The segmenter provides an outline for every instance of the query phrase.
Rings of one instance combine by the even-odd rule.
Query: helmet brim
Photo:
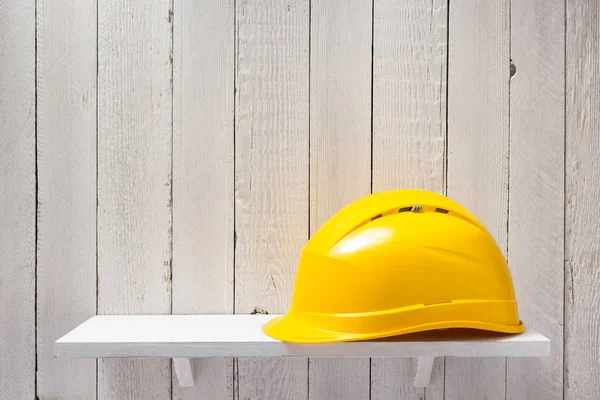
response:
[[[368,340],[397,336],[412,333],[441,329],[462,328],[496,332],[510,334],[524,333],[525,327],[521,320],[518,325],[501,325],[478,321],[440,321],[391,331],[364,333],[334,332],[317,328],[306,319],[294,314],[287,314],[281,317],[276,317],[265,324],[262,329],[265,334],[277,340],[290,343],[306,344],[329,343]]]

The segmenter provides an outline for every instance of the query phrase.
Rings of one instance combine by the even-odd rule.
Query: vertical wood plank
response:
[[[448,118],[448,161],[447,194],[473,212],[491,232],[499,246],[506,254],[507,242],[509,165],[508,160],[509,136],[509,77],[510,51],[509,4],[508,0],[489,2],[471,0],[449,4]],[[502,358],[490,359],[467,359],[447,358],[446,363],[446,400],[461,399],[474,399],[505,400],[506,359]]]
[[[15,0],[4,0],[1,6],[0,23],[0,187],[4,190],[0,200],[0,264],[2,269],[0,283],[0,355],[0,399],[35,399],[35,304],[36,198],[35,135],[35,3]]]
[[[531,359],[509,358],[507,362],[507,389],[506,398],[512,400],[531,399],[558,400],[563,398],[563,332],[564,224],[564,43],[565,31],[564,0],[543,1],[511,1],[511,55],[514,75],[510,81],[510,170],[508,259],[512,274],[521,318],[527,326],[541,332],[550,338],[552,343],[551,356]]]
[[[375,17],[374,23],[373,120],[373,191],[377,191],[410,188],[429,190],[444,193],[445,179],[446,92],[447,10],[446,0],[412,0],[404,3],[391,0],[376,0],[374,9]]]
[[[274,1],[244,0],[236,3],[237,23],[236,94],[235,133],[236,137],[235,182],[235,228],[237,243],[235,250],[235,313],[250,313],[256,306],[271,313],[285,312],[288,308],[300,252],[308,237],[308,130],[309,0]],[[281,360],[263,359],[238,359],[238,399],[307,399],[307,360],[298,358]]]
[[[311,234],[315,231],[342,207],[371,191],[371,110],[372,0],[358,0],[349,2],[338,0],[312,0],[311,11],[310,114],[311,122],[310,146]],[[364,399],[370,397],[369,358],[358,359],[311,359],[309,363],[309,399]]]
[[[96,361],[92,359],[77,359],[55,358],[53,354],[53,342],[86,319],[96,314],[96,139],[97,5],[95,1],[82,3],[37,0],[37,97],[38,201],[37,332],[38,378],[37,395],[40,399],[59,398],[96,398]]]
[[[234,0],[199,2],[192,0],[177,0],[174,7],[174,84],[173,261],[173,314],[233,313],[234,180],[234,139],[233,135],[234,87]],[[173,376],[174,399],[231,399],[233,395],[233,359],[198,359],[193,361],[195,387],[181,388]]]
[[[406,188],[422,189],[445,193],[445,171],[447,32],[447,0],[415,0],[404,2],[389,0],[376,0],[374,4],[373,97],[373,192]],[[416,368],[416,360],[404,359],[374,358],[371,367],[371,399],[376,400],[401,399],[424,399],[425,389],[413,387],[413,381]],[[428,399],[443,399],[444,369],[444,359],[436,359],[431,381],[426,390]]]
[[[172,97],[171,80],[172,9],[170,0],[147,2],[139,0],[125,3],[117,0],[104,0],[99,3],[98,98],[98,308],[99,314],[168,314],[171,310],[171,216]],[[98,393],[100,399],[130,398],[171,399],[171,373],[169,360],[107,359],[98,361]]]
[[[566,136],[566,246],[565,347],[565,400],[593,399],[600,393],[600,289],[600,246],[598,239],[600,234],[598,201],[600,194],[600,3],[587,1],[567,0],[566,79]]]

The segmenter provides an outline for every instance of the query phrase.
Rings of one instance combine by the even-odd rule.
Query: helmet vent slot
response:
[[[413,206],[403,207],[398,210],[398,213],[407,212],[419,212],[422,210],[422,206],[420,205],[417,205]]]
[[[382,217],[382,214],[379,214],[371,218],[371,221],[375,220]]]
[[[440,208],[436,208],[435,211],[436,212],[446,214],[450,211],[445,209]]]

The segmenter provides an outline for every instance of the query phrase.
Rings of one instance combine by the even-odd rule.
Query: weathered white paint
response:
[[[399,2],[394,0],[376,0],[374,4],[373,97],[373,192],[405,188],[417,188],[443,193],[445,189],[446,84],[447,16],[447,1],[412,0]],[[412,379],[415,373],[412,360],[392,359],[371,361],[371,396],[372,400],[399,399],[407,400],[423,398],[424,390],[413,386]],[[428,400],[443,399],[443,358],[435,361],[439,379],[435,376],[427,390]]]
[[[541,359],[509,359],[507,367],[506,399],[511,400],[532,399],[563,400],[563,338],[564,192],[564,49],[565,26],[564,2],[560,0],[511,1],[511,57],[515,72],[510,81],[510,174],[508,237],[508,259],[514,281],[521,319],[531,328],[541,331],[552,340],[552,357]]]
[[[0,187],[2,191],[0,198],[0,393],[0,399],[33,399],[35,395],[35,287],[36,193],[35,124],[35,3],[16,0],[4,0],[0,5],[0,102]]]
[[[448,149],[447,194],[473,212],[489,230],[496,240],[500,248],[506,254],[507,242],[509,164],[509,69],[510,59],[509,0],[486,2],[471,0],[451,4],[449,10],[448,113]],[[506,359],[500,358],[495,360],[468,360],[450,359],[446,360],[445,400],[481,399],[505,400]]]
[[[416,188],[443,193],[445,174],[446,92],[447,6],[445,1],[414,0],[403,2],[391,0],[376,0],[374,9],[373,92],[373,191],[389,190],[407,188]]]
[[[199,2],[194,0],[177,0],[174,5],[174,111],[173,206],[173,314],[233,313],[234,249],[234,152],[233,122],[234,100],[234,0],[226,1],[219,0]],[[175,383],[173,396],[177,399],[196,399],[200,397],[210,399],[233,398],[233,359],[195,360],[193,370],[202,372],[195,375],[196,387],[182,389]]]
[[[377,340],[324,344],[299,344],[285,343],[272,338],[263,333],[262,326],[277,315],[115,315],[111,316],[94,316],[55,342],[55,352],[56,356],[89,357],[260,357],[295,356],[302,357],[367,357],[371,356],[392,357],[438,357],[443,356],[466,357],[491,357],[501,355],[510,355],[523,357],[544,356],[549,355],[550,341],[538,332],[529,330],[521,334],[512,335],[464,330],[432,331]]]
[[[598,239],[600,234],[599,216],[600,182],[600,3],[587,1],[567,0],[566,53],[566,195],[565,302],[565,354],[564,367],[565,375],[564,388],[565,400],[590,400],[598,397],[600,389],[600,244]]]
[[[372,0],[345,1],[341,0],[312,0],[311,5],[311,20],[310,141],[310,195],[310,229],[312,234],[342,207],[371,191],[371,68],[372,22]],[[350,360],[320,359],[309,361],[309,400],[362,399],[369,397],[369,360],[364,359]]]
[[[288,308],[300,251],[308,236],[308,110],[309,0],[273,1],[249,0],[236,2],[236,41],[235,180],[235,227],[236,237],[235,260],[235,313],[248,314],[257,307],[271,313],[284,311]],[[237,363],[237,395],[239,399],[286,399],[307,398],[307,360],[256,360],[240,359]]]
[[[97,59],[96,38],[97,5],[95,1],[78,4],[67,1],[50,2],[37,0],[37,110],[38,187],[37,300],[37,396],[42,399],[96,398],[96,360],[57,359],[53,356],[52,343],[74,326],[96,314],[96,68]]]
[[[99,2],[98,13],[98,163],[98,314],[130,313],[171,313],[171,217],[172,92],[171,85],[172,12],[170,0],[124,2],[113,0]],[[98,364],[98,399],[128,398],[171,399],[171,363],[167,360],[100,360]]]

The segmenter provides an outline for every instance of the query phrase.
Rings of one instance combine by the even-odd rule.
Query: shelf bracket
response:
[[[179,385],[183,387],[187,387],[194,386],[193,371],[192,372],[191,360],[188,358],[173,358],[173,363],[176,375],[178,376]]]
[[[432,374],[435,357],[418,357],[417,371],[416,372],[414,382],[414,387],[421,388],[427,387],[429,383]]]

